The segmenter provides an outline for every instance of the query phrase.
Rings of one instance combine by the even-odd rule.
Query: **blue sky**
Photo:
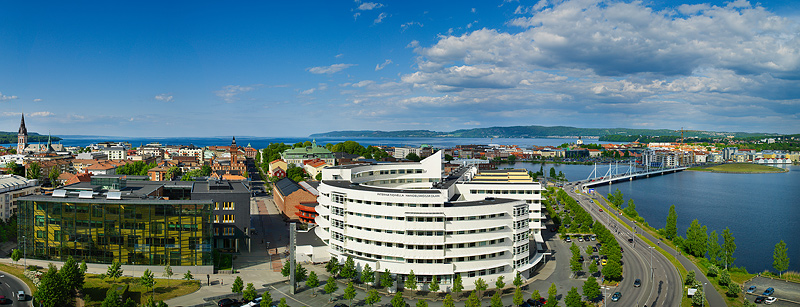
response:
[[[299,136],[335,130],[390,130],[423,129],[445,131],[467,128],[518,125],[565,125],[581,127],[679,128],[726,131],[800,133],[800,5],[791,1],[746,2],[600,1],[596,0],[520,1],[293,1],[235,2],[221,1],[32,3],[28,1],[0,3],[0,130],[16,131],[23,110],[29,130],[41,133],[128,136]]]

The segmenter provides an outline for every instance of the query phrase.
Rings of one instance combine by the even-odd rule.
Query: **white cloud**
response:
[[[356,64],[347,64],[342,63],[338,64],[334,64],[329,66],[325,66],[313,67],[307,68],[308,71],[314,74],[331,74],[336,73],[353,66],[356,66]]]
[[[363,11],[377,9],[383,7],[384,5],[380,3],[366,2],[360,4],[357,9]]]
[[[40,102],[44,100],[42,99],[36,98],[38,99],[33,99],[33,102]]]
[[[388,15],[384,12],[383,12],[378,15],[378,17],[374,20],[373,24],[378,24],[382,22]]]
[[[52,116],[55,114],[50,112],[44,111],[40,111],[42,112],[34,112],[30,114],[30,116],[35,117],[47,117]]]
[[[227,85],[220,90],[214,92],[217,96],[224,100],[227,103],[232,103],[240,99],[237,96],[243,93],[251,91],[255,89],[255,86]]]
[[[376,82],[369,80],[362,80],[362,81],[352,84],[353,87],[355,87],[359,88],[368,86],[373,84]]]
[[[381,70],[387,66],[387,65],[392,63],[392,60],[388,59],[384,61],[386,62],[381,63],[376,65],[375,70],[376,71],[377,71]]]
[[[353,14],[353,16],[354,20],[358,20],[356,19],[362,14],[359,12],[357,12]]]
[[[476,13],[476,8],[472,7],[474,8],[471,8],[471,12],[474,13]]]
[[[12,96],[14,95],[8,96],[10,95],[3,95],[0,91],[0,101],[5,101],[9,100],[18,99],[18,96]]]
[[[300,93],[304,95],[309,95],[315,92],[316,90],[316,88],[311,88],[306,90],[305,90]]]
[[[334,57],[336,58],[340,58],[344,55],[341,53],[339,54],[338,54]]]
[[[412,22],[408,22],[401,25],[401,31],[403,32],[407,29],[412,26],[416,26],[423,27],[423,24],[419,22],[411,21]]]
[[[174,101],[174,99],[173,95],[165,93],[163,93],[155,96],[154,99],[157,100],[166,102],[170,102]]]

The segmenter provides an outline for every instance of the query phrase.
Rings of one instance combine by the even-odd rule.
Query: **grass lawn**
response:
[[[703,168],[695,167],[689,169],[689,170],[700,171],[717,172],[726,173],[777,173],[786,172],[785,169],[764,165],[749,163],[734,163],[732,164],[724,164],[707,167]]]
[[[139,284],[139,278],[129,277],[124,277],[120,278],[115,282],[111,279],[101,279],[99,275],[87,274],[84,286],[85,299],[90,300],[86,306],[100,306],[106,296],[106,292],[113,286],[118,287],[130,286],[129,291],[129,297],[138,303],[145,303],[152,292]],[[197,291],[200,287],[200,282],[196,280],[188,281],[177,279],[168,280],[164,279],[156,279],[156,284],[154,288],[156,301],[162,301],[189,294]]]
[[[15,276],[27,284],[33,293],[37,290],[37,287],[33,284],[31,280],[24,276],[23,271],[23,265],[12,265],[0,264],[0,270],[11,274]]]

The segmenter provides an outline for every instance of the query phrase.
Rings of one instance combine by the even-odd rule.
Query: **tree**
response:
[[[286,300],[285,296],[284,298],[281,298],[279,302],[278,307],[289,307],[289,306],[286,301]]]
[[[546,306],[553,306],[553,307],[557,305],[557,289],[555,284],[551,282],[551,285],[548,290],[548,297]]]
[[[504,280],[504,276],[499,276],[496,281],[495,283],[496,289],[500,290],[504,288],[506,284],[505,284]]]
[[[444,301],[443,299],[443,307],[455,307],[453,298],[452,297],[450,294],[447,294],[445,297]]]
[[[232,285],[231,291],[234,293],[241,294],[243,290],[244,286],[243,282],[240,276],[237,276]]]
[[[322,173],[320,172],[315,176],[315,180],[317,181],[321,181],[322,179]]]
[[[267,307],[271,306],[273,300],[269,291],[270,290],[266,290],[262,295],[262,300],[260,304],[261,306],[259,307]]]
[[[503,304],[501,298],[500,291],[495,291],[495,292],[491,299],[490,304],[491,307],[503,307]]]
[[[14,249],[14,250],[11,255],[12,260],[15,262],[18,262],[20,258],[21,259],[23,255],[22,251],[18,249]]]
[[[706,274],[709,277],[714,277],[718,275],[719,275],[719,271],[717,267],[718,266],[711,264],[713,265],[710,265]]]
[[[416,307],[428,307],[428,305],[427,301],[423,300],[419,300],[418,302],[417,300]]]
[[[13,161],[10,161],[10,162],[6,164],[6,168],[8,168],[11,174],[20,176],[24,176],[25,175],[25,171],[24,166],[20,165]]]
[[[476,292],[479,292],[478,295],[479,298],[482,298],[483,291],[485,291],[488,287],[487,283],[481,278],[478,278],[474,283]]]
[[[140,278],[139,283],[143,286],[149,290],[149,289],[153,288],[156,282],[154,278],[154,274],[148,269],[146,269],[143,274]]]
[[[688,253],[696,257],[703,257],[705,253],[707,241],[704,229],[700,224],[698,220],[695,218],[687,229],[686,234],[687,236],[684,245],[686,248]]]
[[[721,273],[719,278],[718,281],[720,285],[724,286],[732,284],[732,281],[729,273],[728,270],[723,270]]]
[[[571,270],[573,273],[577,273],[578,271],[582,270],[582,264],[579,260],[580,255],[575,253],[573,253],[573,255],[570,259],[570,266]]]
[[[123,272],[123,270],[121,267],[121,263],[119,262],[113,262],[107,269],[107,271],[105,275],[106,277],[111,278],[116,282],[116,279],[122,276]]]
[[[538,290],[533,290],[535,291],[531,294],[531,298],[534,300],[537,300],[542,297],[541,296]]]
[[[597,272],[597,263],[595,261],[591,261],[589,267],[589,272],[593,274],[593,273]]]
[[[367,263],[362,270],[360,275],[360,279],[362,283],[366,284],[370,284],[374,282],[374,272],[371,267]]]
[[[349,282],[344,290],[344,299],[350,301],[350,305],[352,305],[352,301],[356,296],[356,291],[352,282],[353,281]]]
[[[621,208],[621,207],[624,202],[624,197],[620,190],[618,188],[615,192],[611,193],[610,192],[607,196],[608,201],[615,207],[617,208]]]
[[[685,284],[688,285],[692,286],[696,284],[696,272],[694,270],[687,272],[687,273],[685,281]]]
[[[164,268],[164,271],[162,275],[163,277],[167,277],[169,282],[170,277],[174,275],[173,269],[172,269],[170,264],[167,263]]]
[[[440,284],[435,274],[434,276],[433,274],[431,283],[429,285],[429,291],[434,292],[438,292],[440,289]]]
[[[518,288],[523,284],[522,277],[521,279],[521,274],[518,272],[516,272],[516,275],[513,281],[513,285]]]
[[[324,288],[324,290],[327,294],[331,295],[330,301],[334,300],[332,294],[337,290],[338,290],[338,285],[337,285],[334,277],[330,276],[326,282],[326,284]]]
[[[305,280],[307,276],[307,272],[308,272],[302,265],[295,263],[295,278],[296,282],[301,282]]]
[[[41,169],[40,165],[36,162],[32,162],[28,164],[27,176],[25,176],[29,179],[39,179],[41,175]]]
[[[254,300],[257,296],[258,296],[253,284],[252,283],[248,283],[245,289],[242,293],[243,297],[243,300],[250,301]]]
[[[69,256],[62,267],[59,273],[63,278],[64,284],[69,292],[72,293],[75,291],[83,288],[84,280],[85,277],[83,272],[81,272],[80,268],[77,263],[72,256]]]
[[[582,301],[581,302],[581,297],[576,287],[572,287],[568,292],[564,300],[567,307],[583,307],[584,305]]]
[[[733,264],[735,259],[733,255],[736,249],[736,245],[734,241],[735,239],[730,231],[728,227],[726,227],[723,232],[723,242],[722,249],[723,255],[722,255],[726,270],[729,266]]]
[[[704,295],[703,290],[701,287],[699,290],[698,288],[691,300],[693,305],[696,306],[703,304],[704,300]]]
[[[721,247],[719,243],[718,236],[715,230],[710,233],[708,237],[707,246],[708,258],[712,264],[719,265],[719,259],[721,252]]]
[[[406,303],[400,292],[397,292],[394,296],[391,301],[391,305],[394,307],[405,307],[406,305]]]
[[[636,210],[636,206],[632,198],[628,200],[628,204],[626,207],[623,211],[629,216],[635,219],[636,218],[638,217],[638,213]]]
[[[290,273],[290,266],[291,264],[289,259],[287,258],[284,263],[281,269],[281,274],[285,277],[289,277]]]
[[[590,301],[595,301],[600,294],[601,294],[600,290],[600,286],[597,282],[594,276],[589,276],[587,280],[584,283],[582,289],[583,295]]]
[[[375,304],[380,302],[382,298],[379,294],[377,290],[373,289],[371,289],[367,294],[367,295],[365,299],[365,303],[370,304],[368,305],[372,306]]]
[[[619,256],[609,257],[606,265],[602,269],[602,273],[606,279],[618,281],[621,280],[622,274],[622,267],[620,263]]]
[[[354,260],[353,260],[352,256],[348,256],[341,270],[341,271],[340,275],[345,278],[350,279],[356,278],[355,277],[357,272],[356,272]]]
[[[520,305],[524,302],[524,298],[521,290],[520,287],[516,287],[513,298],[513,304],[516,305]]]
[[[481,301],[476,293],[478,291],[472,291],[468,297],[468,298],[465,303],[465,307],[481,307]]]
[[[730,297],[737,297],[739,292],[741,292],[741,290],[737,283],[730,283],[727,287],[726,295],[727,295]]]
[[[551,168],[549,172],[549,177],[551,178],[555,178],[557,176],[554,167],[551,167]]]
[[[391,287],[394,283],[394,281],[388,269],[386,269],[381,275],[380,281],[380,285],[382,288],[386,288]]]
[[[50,264],[47,271],[41,275],[39,286],[34,294],[38,301],[45,307],[55,307],[67,305],[72,296],[64,285],[63,277],[58,272],[54,265]]]
[[[339,272],[340,268],[338,261],[335,257],[331,257],[331,259],[326,263],[325,267],[327,272],[331,274],[332,276],[336,276]],[[288,277],[288,273],[284,276]]]
[[[61,173],[57,166],[54,165],[50,170],[48,173],[48,178],[52,187],[56,187],[57,185],[57,180]]]
[[[85,274],[88,269],[87,265],[86,264],[85,260],[82,260],[82,261],[80,265],[80,271]]]
[[[193,275],[192,275],[190,270],[186,270],[188,271],[184,274],[183,279],[189,281],[193,280],[194,279]]]
[[[665,228],[665,235],[668,239],[672,239],[676,237],[677,233],[677,216],[675,208],[675,205],[671,205],[667,218],[667,220]]]
[[[454,157],[448,154],[445,154],[444,156],[444,160],[447,161],[451,161],[455,158]]]
[[[107,292],[105,298],[101,304],[101,307],[121,307],[123,306],[118,293],[114,288],[115,287],[111,287]]]
[[[417,286],[417,281],[413,269],[412,269],[408,275],[407,274],[406,279],[404,283],[404,287],[411,290],[416,290]]]
[[[318,285],[319,287],[319,282],[318,277],[314,271],[311,271],[308,276],[308,277],[305,282],[305,284],[308,288],[312,289],[312,295],[315,296],[316,294],[314,290]]]
[[[778,271],[782,278],[782,272],[787,270],[789,266],[789,262],[788,251],[786,243],[782,240],[776,244],[774,249],[773,256],[773,268]]]
[[[461,275],[459,274],[455,277],[453,285],[452,290],[455,294],[456,297],[459,297],[460,294],[464,287],[463,287]]]
[[[405,159],[410,160],[415,162],[419,162],[421,159],[418,155],[412,152],[407,155],[406,155]]]

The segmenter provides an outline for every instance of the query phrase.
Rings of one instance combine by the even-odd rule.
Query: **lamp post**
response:
[[[653,258],[653,250],[656,248],[651,246],[649,247],[651,256],[650,262],[651,268],[651,280],[654,280],[654,275]]]
[[[22,237],[23,239],[23,252],[24,262],[24,266],[27,267],[26,250],[26,236],[23,235]]]
[[[703,287],[700,289],[702,290],[701,295],[702,293],[701,300],[701,307],[705,306],[704,305],[705,298],[705,294],[704,290],[705,286],[707,283],[703,283]]]

